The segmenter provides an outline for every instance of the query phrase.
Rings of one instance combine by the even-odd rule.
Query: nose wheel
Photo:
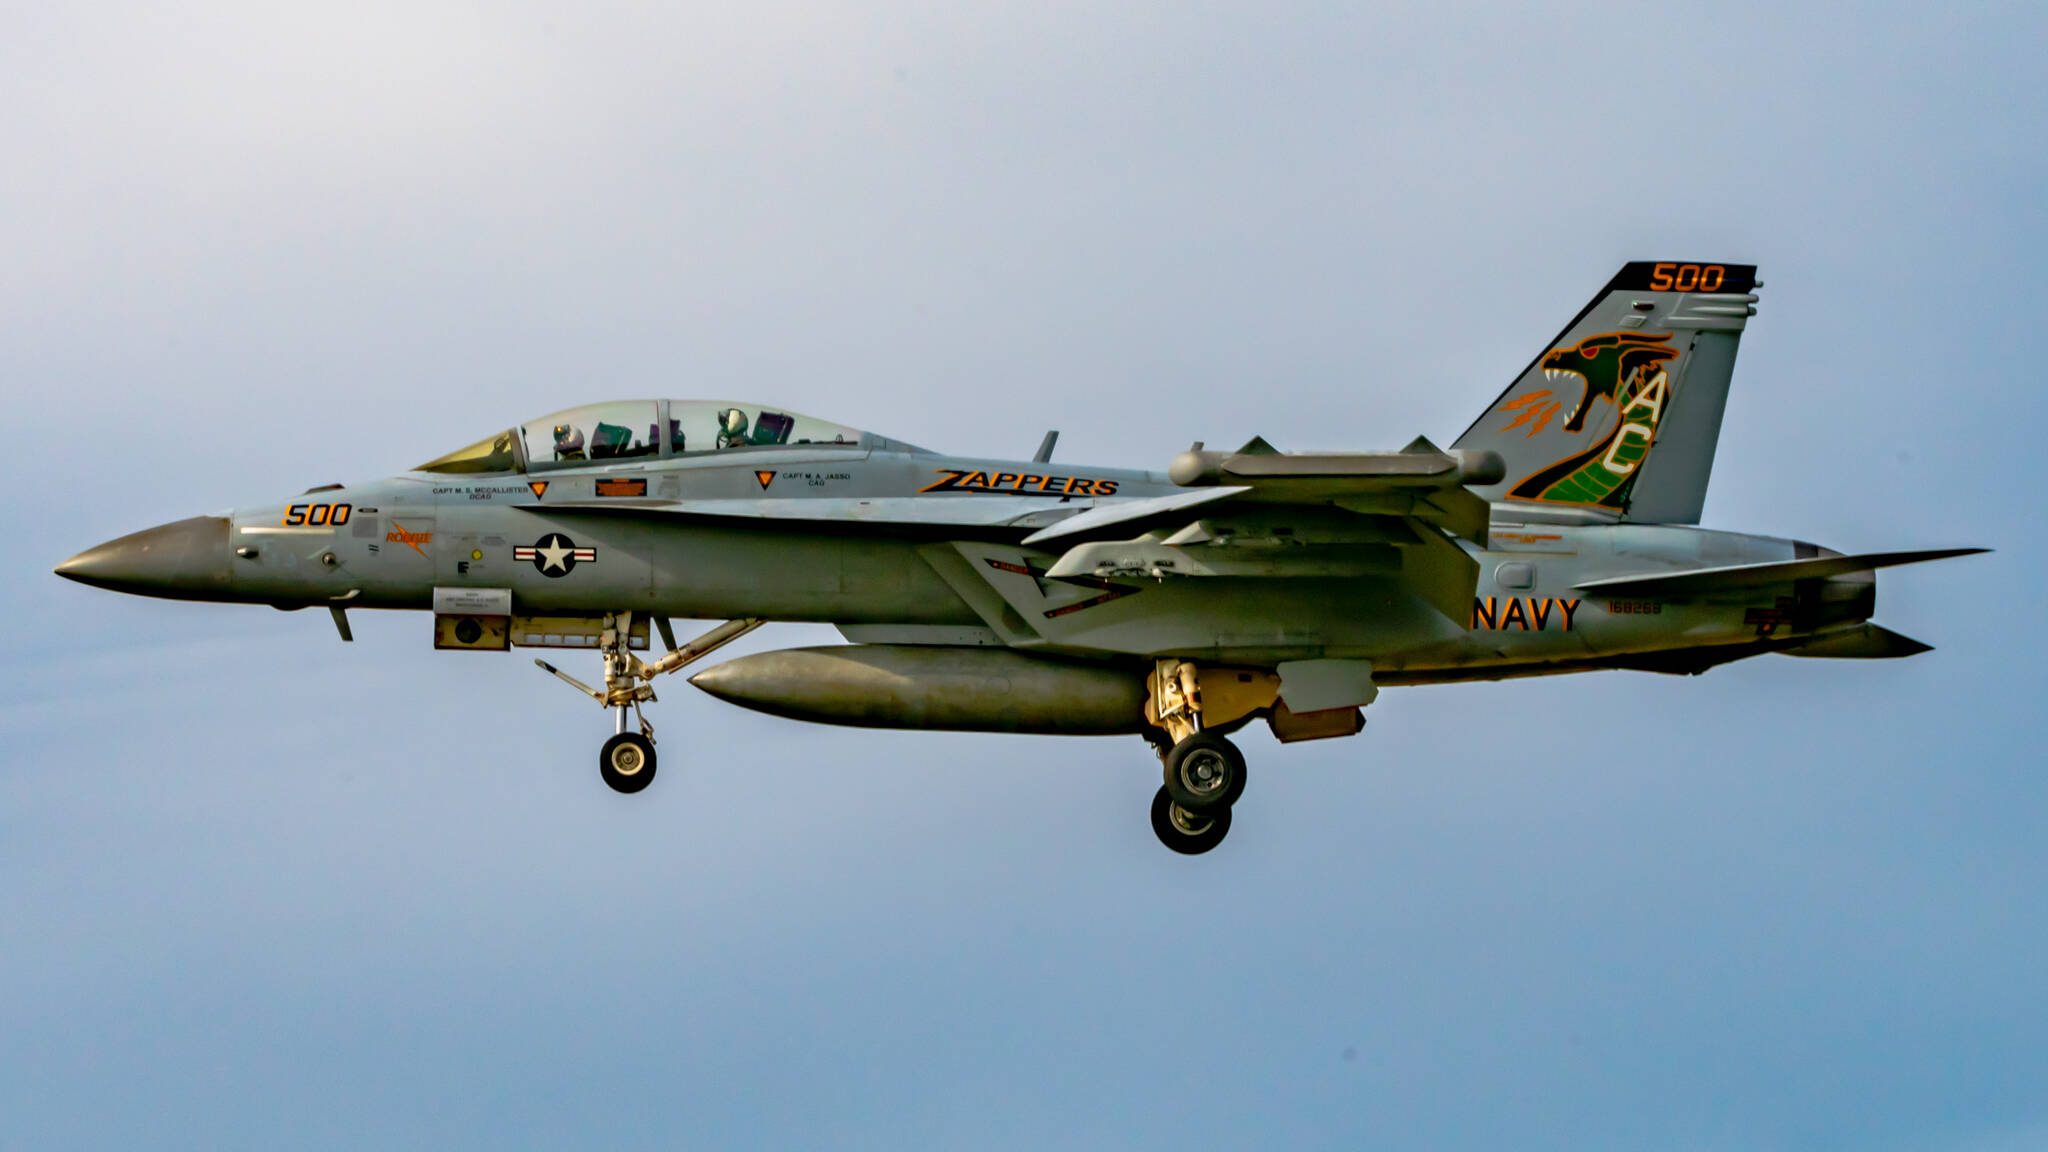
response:
[[[626,732],[614,735],[604,744],[599,757],[599,765],[602,778],[613,790],[625,794],[636,793],[650,785],[656,773],[657,760],[652,738],[637,733]]]

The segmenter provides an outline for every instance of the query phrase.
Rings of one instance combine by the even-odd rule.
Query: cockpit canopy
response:
[[[712,452],[798,446],[851,448],[877,445],[882,440],[860,430],[750,402],[706,400],[641,400],[608,402],[571,409],[525,423],[423,464],[416,471],[444,473],[478,473],[536,471],[630,458],[680,456]]]

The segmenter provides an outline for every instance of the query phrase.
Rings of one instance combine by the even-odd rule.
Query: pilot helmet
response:
[[[729,438],[735,438],[744,434],[748,427],[748,420],[744,412],[737,408],[729,408],[720,414],[720,429],[722,434]]]

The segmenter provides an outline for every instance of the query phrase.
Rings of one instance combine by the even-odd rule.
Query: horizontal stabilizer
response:
[[[1579,591],[1617,597],[1683,597],[1811,579],[1821,579],[1882,568],[1988,552],[1982,547],[1833,556],[1601,579],[1575,584]]]
[[[1932,650],[1932,646],[1891,631],[1873,623],[1866,622],[1858,627],[1828,634],[1812,642],[1784,651],[1785,655],[1820,658],[1883,659],[1908,657]]]

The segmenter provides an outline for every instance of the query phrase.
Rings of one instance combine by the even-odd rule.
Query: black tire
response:
[[[1212,814],[1196,815],[1181,809],[1171,798],[1163,786],[1155,795],[1151,809],[1152,827],[1162,844],[1177,853],[1185,855],[1199,855],[1210,851],[1222,842],[1231,827],[1231,811],[1226,807]]]
[[[651,740],[637,733],[616,734],[604,744],[600,754],[600,771],[605,783],[618,792],[628,794],[640,792],[651,783],[656,773],[656,754]]]
[[[1198,732],[1174,746],[1164,761],[1164,786],[1174,802],[1190,813],[1207,815],[1226,810],[1242,795],[1246,781],[1246,765],[1243,756],[1229,740],[1206,732]]]

